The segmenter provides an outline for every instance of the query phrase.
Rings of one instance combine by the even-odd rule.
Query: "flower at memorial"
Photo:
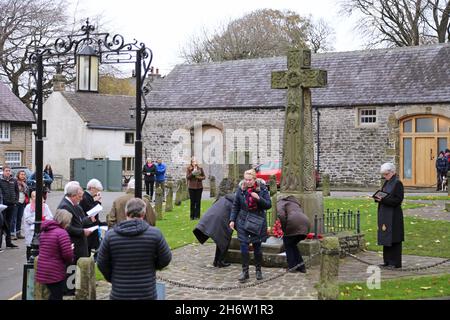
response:
[[[274,224],[272,228],[272,232],[273,236],[274,236],[278,238],[282,238],[283,236],[283,232],[281,228],[281,223],[279,219],[277,219]]]

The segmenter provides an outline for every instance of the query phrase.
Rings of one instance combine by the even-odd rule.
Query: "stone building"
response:
[[[8,164],[11,166],[26,166],[32,170],[32,125],[35,121],[32,113],[11,91],[6,85],[0,82],[0,165]]]
[[[450,44],[435,45],[377,50],[312,54],[312,67],[328,70],[328,85],[324,88],[312,89],[313,121],[316,140],[315,160],[320,172],[330,174],[332,184],[355,186],[377,186],[380,180],[379,169],[382,162],[391,161],[396,164],[401,178],[406,186],[430,187],[436,184],[435,162],[438,151],[450,146]],[[226,164],[232,151],[250,151],[250,162],[254,165],[272,160],[282,160],[281,154],[286,91],[271,89],[271,71],[286,70],[286,57],[270,58],[232,61],[191,65],[178,65],[146,97],[151,108],[143,133],[144,146],[152,157],[160,157],[169,164],[168,169],[173,177],[181,177],[190,155],[194,154],[201,160],[208,174],[214,174],[219,180],[227,175]]]

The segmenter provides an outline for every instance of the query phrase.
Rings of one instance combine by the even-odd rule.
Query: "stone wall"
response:
[[[11,137],[10,141],[0,141],[0,164],[2,167],[5,163],[5,158],[4,156],[5,152],[14,151],[20,151],[22,155],[22,166],[26,166],[32,170],[32,135],[31,124],[22,124],[10,123],[10,133]]]
[[[378,187],[380,182],[379,168],[382,163],[390,161],[399,166],[399,119],[415,114],[435,114],[450,117],[450,105],[430,106],[398,106],[376,106],[377,118],[377,124],[364,126],[358,124],[358,107],[334,107],[320,108],[320,172],[330,174],[330,185],[369,187]],[[145,124],[143,135],[144,146],[148,156],[154,158],[161,157],[168,165],[168,174],[177,179],[185,175],[185,164],[171,162],[171,154],[178,143],[173,140],[177,129],[188,130],[194,126],[194,121],[201,121],[205,125],[216,127],[223,131],[224,143],[226,143],[226,129],[249,129],[257,132],[259,141],[265,134],[259,129],[267,129],[270,134],[273,128],[277,133],[279,153],[271,157],[271,144],[262,139],[261,145],[266,148],[258,150],[252,143],[249,149],[252,153],[253,164],[261,163],[266,151],[271,159],[283,159],[281,154],[284,118],[284,109],[234,109],[216,110],[196,110],[150,111]],[[313,118],[314,138],[317,139],[317,112],[313,108]],[[249,141],[239,141],[234,144],[241,152],[243,148],[249,148]],[[317,144],[315,144],[314,161],[317,162]],[[191,140],[183,142],[190,146]],[[272,140],[269,133],[267,140]],[[224,167],[225,177],[228,172]]]

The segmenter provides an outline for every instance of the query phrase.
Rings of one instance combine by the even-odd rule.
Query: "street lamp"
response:
[[[33,112],[36,122],[35,149],[36,185],[36,202],[35,225],[30,261],[24,266],[24,279],[22,299],[26,300],[26,284],[28,277],[28,272],[32,267],[35,258],[39,252],[39,236],[42,219],[43,171],[43,142],[42,138],[43,128],[42,110],[43,102],[43,82],[44,68],[49,66],[54,68],[63,65],[76,65],[77,77],[76,90],[83,92],[98,92],[99,67],[100,63],[107,64],[135,63],[136,74],[136,104],[135,109],[140,111],[135,113],[136,123],[135,156],[135,196],[141,198],[142,194],[142,150],[141,131],[147,112],[147,106],[142,110],[142,100],[144,96],[144,81],[150,68],[153,56],[152,51],[143,43],[136,40],[127,43],[121,35],[117,34],[112,36],[108,33],[94,33],[95,27],[89,24],[89,18],[81,28],[81,33],[68,35],[58,39],[52,44],[48,46],[37,47],[36,51],[29,56],[30,72],[34,79],[36,85],[35,94],[35,99],[33,103]],[[142,111],[145,115],[143,121],[141,115]]]

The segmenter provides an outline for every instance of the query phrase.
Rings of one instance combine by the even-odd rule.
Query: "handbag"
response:
[[[245,220],[243,227],[244,230],[250,233],[257,235],[261,233],[265,221],[264,217],[254,214],[249,212]]]

